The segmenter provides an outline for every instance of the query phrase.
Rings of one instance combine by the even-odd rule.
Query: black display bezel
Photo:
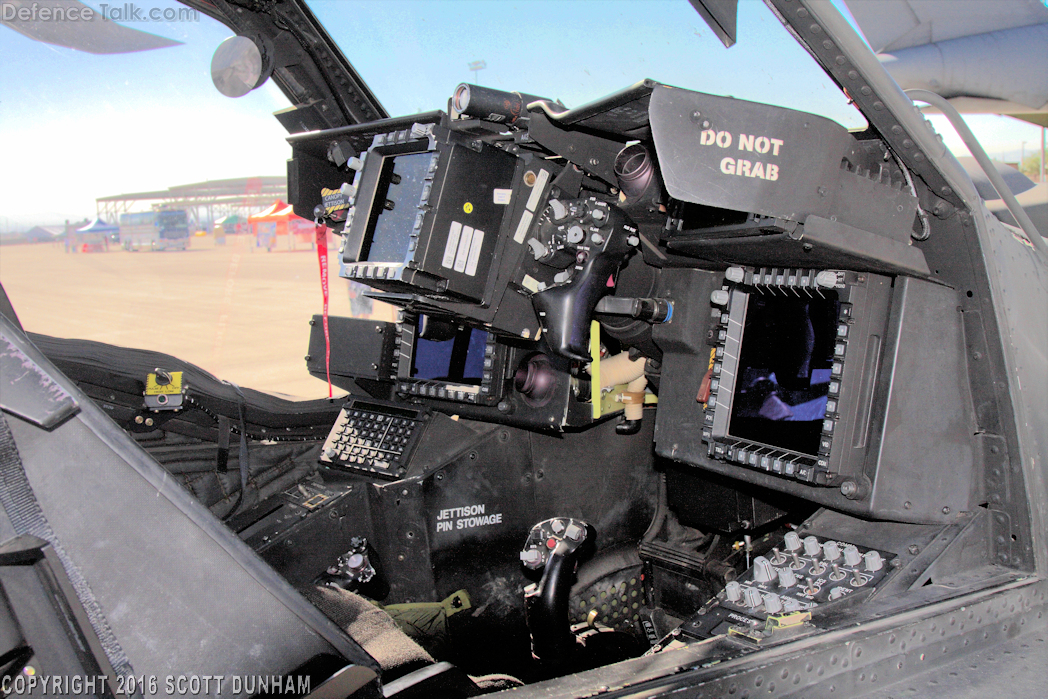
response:
[[[380,280],[399,281],[404,279],[405,271],[414,260],[436,169],[439,161],[439,153],[428,140],[415,140],[404,143],[374,147],[368,151],[357,190],[352,221],[347,222],[347,242],[343,254],[342,277],[363,281]],[[432,153],[427,179],[419,201],[414,203],[416,214],[414,224],[403,253],[403,260],[376,262],[368,260],[379,214],[385,202],[385,197],[396,158],[416,154]]]
[[[842,271],[771,268],[746,269],[733,267],[722,290],[727,302],[716,321],[714,359],[711,374],[710,395],[705,405],[703,440],[708,443],[710,457],[789,478],[820,485],[835,485],[845,477],[861,473],[870,416],[869,404],[875,374],[866,368],[878,366],[890,295],[890,280],[882,276]],[[751,295],[781,296],[785,294],[826,296],[831,292],[836,294],[839,306],[827,406],[816,454],[807,454],[731,434],[729,430],[748,305]]]
[[[396,392],[403,397],[419,397],[480,405],[495,405],[501,399],[508,347],[498,342],[497,336],[487,328],[462,324],[471,329],[487,331],[482,378],[479,384],[412,378],[411,373],[418,344],[417,331],[418,315],[406,312],[399,324],[400,350],[395,370]]]
[[[409,131],[376,135],[358,177],[359,183],[345,227],[345,241],[342,249],[340,275],[389,292],[408,292],[474,302],[482,302],[491,274],[498,270],[492,264],[503,235],[506,213],[510,206],[518,158],[503,150],[452,134],[428,135],[426,139],[412,138]],[[385,203],[394,164],[399,157],[431,154],[417,202],[396,201],[396,210],[409,206],[413,215],[400,222],[408,233],[402,259],[369,261],[375,231]]]

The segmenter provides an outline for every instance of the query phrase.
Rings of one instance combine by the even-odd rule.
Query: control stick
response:
[[[539,232],[541,239],[534,248],[535,260],[552,268],[564,270],[553,277],[554,284],[533,295],[532,302],[547,335],[547,341],[553,351],[562,356],[585,362],[589,361],[589,328],[594,309],[602,298],[614,291],[614,276],[627,257],[639,243],[637,229],[619,209],[594,198],[566,201],[552,200],[544,213]]]
[[[583,521],[559,516],[533,525],[520,555],[520,560],[527,571],[542,572],[541,580],[524,588],[525,613],[532,644],[532,654],[537,660],[558,664],[568,661],[575,648],[575,639],[570,629],[569,608],[570,593],[577,564],[593,538],[591,527]]]

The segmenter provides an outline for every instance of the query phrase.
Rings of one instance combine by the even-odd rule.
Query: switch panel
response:
[[[751,638],[771,623],[793,613],[811,611],[822,605],[843,600],[861,590],[875,588],[893,569],[893,554],[827,538],[808,536],[801,540],[795,532],[789,532],[780,546],[774,547],[767,555],[754,558],[753,566],[705,605],[680,628],[687,637],[702,639],[718,634],[741,633]]]

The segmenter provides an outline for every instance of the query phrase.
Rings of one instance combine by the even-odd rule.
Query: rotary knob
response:
[[[787,589],[792,587],[797,584],[796,576],[792,570],[788,568],[777,569],[779,587],[783,589]]]
[[[823,270],[818,273],[815,280],[816,285],[826,288],[834,288],[837,283],[837,272],[830,270]]]
[[[879,570],[883,567],[884,563],[883,559],[877,551],[872,550],[863,555],[865,571],[871,572],[875,572]]]
[[[750,608],[757,608],[763,603],[763,597],[759,590],[749,587],[743,588],[743,605]]]
[[[856,547],[853,545],[846,545],[843,552],[845,565],[850,566],[857,566],[862,562],[863,558]]]
[[[783,609],[782,601],[779,595],[772,593],[767,593],[763,595],[763,601],[766,612],[770,614],[776,614],[782,611]]]
[[[757,556],[754,560],[754,570],[753,577],[756,582],[763,583],[771,582],[776,577],[775,572],[769,560],[762,556]]]
[[[799,535],[795,532],[791,532],[785,533],[784,542],[785,549],[790,552],[794,552],[801,549],[802,545]]]
[[[556,199],[551,199],[549,202],[549,206],[553,220],[558,221],[562,220],[568,216],[568,210],[562,202]]]
[[[725,589],[725,595],[727,600],[731,602],[738,603],[742,597],[742,586],[736,581],[731,581],[726,584]]]
[[[833,541],[827,541],[823,546],[823,555],[824,559],[831,562],[836,560],[840,557],[841,553],[840,549],[837,543]]]
[[[803,541],[803,546],[805,555],[813,557],[818,556],[822,549],[816,537],[814,536],[808,536]]]

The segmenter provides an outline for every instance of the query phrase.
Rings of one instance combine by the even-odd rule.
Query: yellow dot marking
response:
[[[468,214],[473,212],[473,207],[472,203],[468,202],[466,202],[463,207],[464,212]]]

